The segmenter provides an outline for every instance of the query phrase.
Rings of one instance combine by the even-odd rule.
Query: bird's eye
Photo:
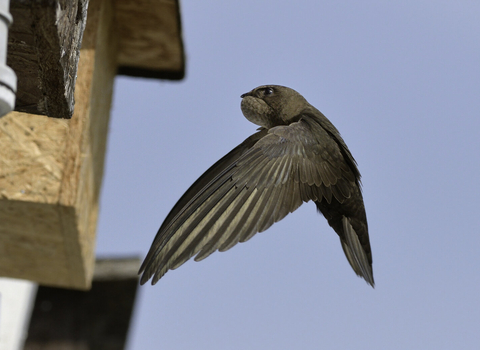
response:
[[[267,96],[273,94],[274,90],[272,89],[274,88],[268,87],[264,89],[264,95]]]

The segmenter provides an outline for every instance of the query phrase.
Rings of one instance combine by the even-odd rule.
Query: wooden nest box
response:
[[[12,0],[10,9],[15,23],[10,27],[7,65],[15,70],[18,80],[16,109],[0,120],[0,276],[32,280],[44,285],[81,289],[90,289],[95,259],[94,253],[99,191],[101,185],[113,82],[116,74],[169,79],[183,79],[185,67],[178,0],[129,0]]]

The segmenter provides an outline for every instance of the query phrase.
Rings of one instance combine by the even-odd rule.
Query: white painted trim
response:
[[[24,342],[26,338],[30,319],[35,299],[37,288],[37,284],[30,281],[21,280],[9,278],[0,278],[0,350],[19,350],[23,349]]]

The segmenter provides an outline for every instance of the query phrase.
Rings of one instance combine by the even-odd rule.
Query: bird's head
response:
[[[299,116],[303,111],[311,106],[299,93],[292,89],[287,87],[276,85],[266,85],[258,87],[247,93],[241,95],[242,100],[241,105],[242,112],[247,119],[253,123],[266,128],[269,128],[280,125],[287,125],[298,120]]]

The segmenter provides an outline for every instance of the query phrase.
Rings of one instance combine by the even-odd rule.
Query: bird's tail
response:
[[[374,284],[373,272],[371,267],[367,256],[358,238],[358,236],[347,217],[343,216],[342,219],[343,230],[344,236],[344,240],[340,237],[341,244],[344,252],[351,266],[357,275],[363,277],[373,288]]]

